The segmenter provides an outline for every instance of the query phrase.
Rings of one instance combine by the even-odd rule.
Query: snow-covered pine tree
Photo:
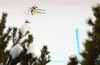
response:
[[[25,24],[23,24],[19,30],[17,27],[14,27],[10,28],[10,26],[4,34],[4,30],[6,26],[6,24],[5,26],[7,14],[5,13],[3,13],[0,23],[0,58],[1,56],[0,60],[0,64],[5,65],[10,65],[8,64],[13,65],[15,65],[19,63],[21,65],[29,65],[29,64],[31,65],[38,61],[40,65],[42,65],[38,59],[40,59],[41,52],[42,52],[42,54],[41,58],[43,59],[43,57],[46,58],[48,59],[45,61],[41,60],[42,62],[46,64],[46,63],[50,62],[50,56],[49,56],[47,55],[50,53],[48,51],[40,51],[37,45],[33,43],[33,35],[29,33],[29,22],[27,21],[26,20]],[[13,45],[12,45],[11,49],[6,51],[7,52],[4,52],[6,47],[7,47],[7,45],[10,40],[12,40]],[[31,47],[31,43],[34,47],[34,49],[38,50],[37,51],[32,51],[32,53],[28,53],[29,47]],[[47,47],[45,46],[44,50],[47,50]],[[46,57],[48,56],[48,57],[48,58]],[[37,52],[38,51],[38,54]],[[43,55],[44,54],[46,55]]]
[[[24,27],[27,26],[28,21],[26,21],[24,25],[22,25],[20,29],[19,29],[15,27],[13,27],[12,36],[12,41],[13,45],[10,51],[9,52],[9,59],[7,63],[7,65],[12,64],[10,65],[15,65],[23,60],[19,58],[22,57],[20,56],[22,49],[21,49],[23,45],[26,45],[24,44],[28,42],[28,39],[26,37],[24,40],[20,40],[30,32],[28,32],[29,24],[26,30]],[[25,32],[22,31],[23,29],[24,31]],[[24,33],[24,34],[23,35],[23,33]]]

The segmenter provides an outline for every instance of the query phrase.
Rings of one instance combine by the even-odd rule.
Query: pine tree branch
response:
[[[14,42],[14,40],[16,36],[17,30],[17,28],[15,27],[13,27],[13,31],[12,35],[13,39],[13,44]]]
[[[5,25],[6,21],[7,13],[3,13],[2,16],[2,18],[0,22],[0,35],[1,37],[6,26]]]

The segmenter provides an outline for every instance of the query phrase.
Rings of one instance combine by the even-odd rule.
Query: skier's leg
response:
[[[33,15],[33,10],[31,10],[31,14]]]

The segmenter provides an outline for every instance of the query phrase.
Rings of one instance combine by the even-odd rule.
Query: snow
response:
[[[14,38],[14,43],[16,43],[18,39],[18,37]],[[19,42],[18,41],[18,43],[19,43]]]
[[[11,54],[12,59],[14,59],[19,56],[19,55],[21,52],[21,45],[20,44],[16,44],[10,51],[10,56]]]
[[[48,55],[45,55],[45,58],[48,59],[49,58]]]
[[[35,43],[31,43],[29,46],[29,48],[27,52],[27,54],[31,53],[32,54],[32,58],[38,57],[37,58],[38,60],[41,55],[41,52],[37,44]]]
[[[27,32],[29,28],[29,23],[25,23],[20,27],[20,31],[22,34],[23,37]]]

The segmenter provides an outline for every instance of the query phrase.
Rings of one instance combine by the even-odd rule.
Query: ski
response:
[[[47,13],[43,12],[36,11],[36,13],[40,13],[45,14]]]
[[[47,10],[41,9],[37,9],[35,10],[45,11]]]

